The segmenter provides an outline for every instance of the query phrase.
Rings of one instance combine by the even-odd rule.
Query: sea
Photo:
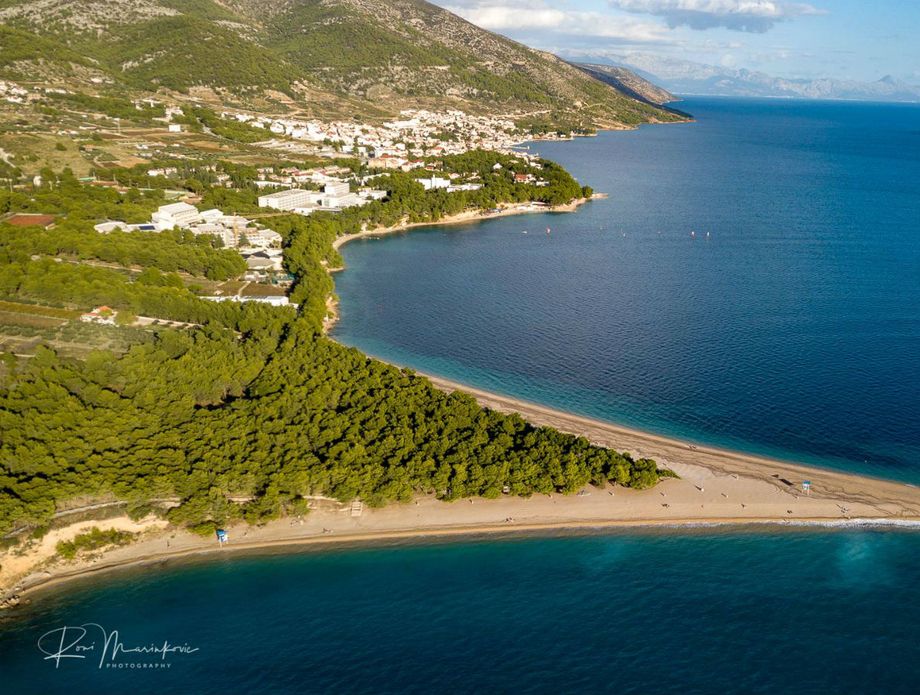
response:
[[[204,562],[170,564],[87,579],[34,597],[32,605],[0,622],[0,692],[10,695],[277,693],[535,693],[816,694],[915,694],[920,680],[920,581],[920,534],[854,527],[846,530],[785,528],[776,530],[678,529],[579,536],[488,539],[253,556],[222,555]],[[164,654],[127,651],[150,646],[170,649]]]
[[[343,315],[333,337],[382,358],[486,389],[682,439],[916,483],[920,478],[920,105],[689,98],[678,105],[697,120],[528,147],[566,166],[581,182],[609,195],[570,214],[523,215],[353,242],[342,249],[348,269],[335,278]],[[34,594],[32,604],[0,615],[0,693],[636,693],[916,693],[920,687],[920,528],[852,525],[829,526],[694,527],[474,538],[242,555],[229,553],[88,577]]]
[[[710,98],[676,104],[696,118],[694,123],[650,126],[566,142],[530,143],[529,150],[561,163],[582,182],[609,196],[569,213],[515,216],[458,226],[428,228],[390,237],[352,242],[341,249],[348,269],[335,278],[343,314],[334,338],[384,359],[481,388],[684,440],[905,481],[920,482],[920,105]]]

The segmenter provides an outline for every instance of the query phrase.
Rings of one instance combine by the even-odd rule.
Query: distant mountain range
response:
[[[661,120],[675,120],[676,115],[600,81],[551,54],[533,49],[482,29],[424,0],[0,0],[0,77],[24,82],[54,84],[71,89],[83,84],[94,90],[190,93],[231,103],[269,99],[276,103],[294,103],[315,113],[323,111],[344,114],[392,113],[402,108],[455,108],[496,113],[567,114],[569,118],[609,127]]]
[[[588,74],[635,98],[658,106],[677,99],[674,95],[650,81],[638,75],[634,71],[620,66],[586,63],[573,63]]]
[[[911,85],[887,76],[873,82],[832,79],[790,79],[772,76],[765,73],[743,69],[733,69],[642,53],[633,53],[614,57],[578,56],[578,60],[627,67],[671,92],[682,94],[737,96],[863,100],[876,101],[920,102],[920,85]]]

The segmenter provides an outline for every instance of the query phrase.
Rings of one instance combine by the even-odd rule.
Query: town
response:
[[[330,120],[257,114],[240,110],[213,110],[195,99],[176,100],[165,95],[120,99],[70,91],[62,88],[0,81],[0,99],[15,108],[25,104],[53,118],[51,160],[58,159],[58,170],[71,169],[81,185],[114,191],[123,199],[141,194],[158,200],[138,216],[98,215],[88,221],[97,234],[178,232],[214,248],[235,250],[245,262],[245,272],[226,285],[199,289],[201,298],[286,304],[294,278],[284,263],[285,235],[272,227],[283,216],[348,215],[379,220],[381,205],[388,204],[393,186],[419,185],[411,195],[413,209],[457,213],[470,206],[494,214],[512,186],[526,186],[533,191],[502,202],[499,207],[530,211],[554,202],[534,190],[551,186],[540,159],[521,143],[528,138],[510,116],[483,116],[458,111],[405,110],[391,120]],[[0,150],[8,174],[5,180],[10,192],[32,193],[55,186],[51,167],[24,176],[19,165],[26,154]],[[61,215],[35,201],[1,219],[13,226],[53,226]],[[21,120],[12,123],[9,130],[28,136],[42,125]],[[473,165],[478,153],[494,153],[487,166]],[[474,158],[460,165],[451,160],[468,154]],[[373,210],[355,212],[374,203]],[[114,318],[104,315],[106,325]]]
[[[400,119],[375,125],[353,121],[324,122],[316,120],[301,120],[290,118],[275,118],[242,112],[222,112],[220,116],[268,131],[266,140],[275,135],[312,143],[327,154],[338,153],[354,154],[369,159],[369,165],[384,168],[403,166],[413,157],[437,156],[461,153],[472,149],[509,150],[523,139],[521,132],[510,119],[490,116],[478,116],[455,110],[436,112],[425,110],[405,110],[400,113]]]

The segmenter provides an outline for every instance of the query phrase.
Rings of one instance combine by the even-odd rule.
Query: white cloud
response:
[[[529,31],[551,32],[555,35],[615,40],[626,43],[657,43],[670,41],[667,29],[658,23],[643,21],[626,16],[616,17],[602,13],[551,7],[542,0],[455,0],[443,3],[445,8],[479,26],[493,31],[521,33]]]
[[[740,31],[763,33],[772,28],[776,23],[800,16],[825,14],[826,12],[808,4],[788,2],[777,0],[607,0],[610,6],[633,13],[648,14],[663,17],[671,28],[683,25],[700,30],[719,27]]]

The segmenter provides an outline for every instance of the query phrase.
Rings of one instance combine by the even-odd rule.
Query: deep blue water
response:
[[[538,148],[611,197],[568,215],[519,217],[353,244],[344,249],[349,270],[336,278],[345,316],[336,335],[375,354],[481,386],[665,433],[917,481],[920,477],[920,372],[917,361],[920,333],[920,108],[907,106],[694,100],[682,105],[700,119],[692,125],[649,128]],[[93,577],[38,596],[33,605],[0,617],[0,693],[409,693],[829,693],[916,693],[920,682],[920,532],[773,528],[756,530],[667,530],[578,537],[487,540],[245,557],[233,555]],[[50,652],[56,629],[90,623],[118,633],[126,648],[165,641],[198,650],[168,655],[165,669],[137,668],[157,659],[122,654],[100,670],[98,628],[89,628],[87,659],[44,660],[38,641]]]
[[[135,572],[86,581],[67,592],[43,595],[13,623],[0,623],[0,691],[11,695],[65,693],[391,693],[787,693],[916,693],[920,675],[917,629],[920,619],[920,534],[863,530],[718,531],[628,533],[589,537],[471,542],[260,557],[227,556],[210,563]],[[169,670],[99,668],[96,660],[63,660],[57,670],[35,646],[47,631],[91,622],[116,631],[125,646],[168,641],[200,650],[168,657]],[[149,658],[122,655],[114,663],[145,663]]]
[[[566,166],[581,181],[611,195],[570,214],[521,216],[352,243],[342,250],[349,269],[335,279],[343,313],[335,337],[385,359],[467,383],[628,425],[708,443],[920,483],[920,106],[764,100],[692,99],[679,105],[699,119],[693,124],[647,127],[564,143],[536,143],[534,149]]]

